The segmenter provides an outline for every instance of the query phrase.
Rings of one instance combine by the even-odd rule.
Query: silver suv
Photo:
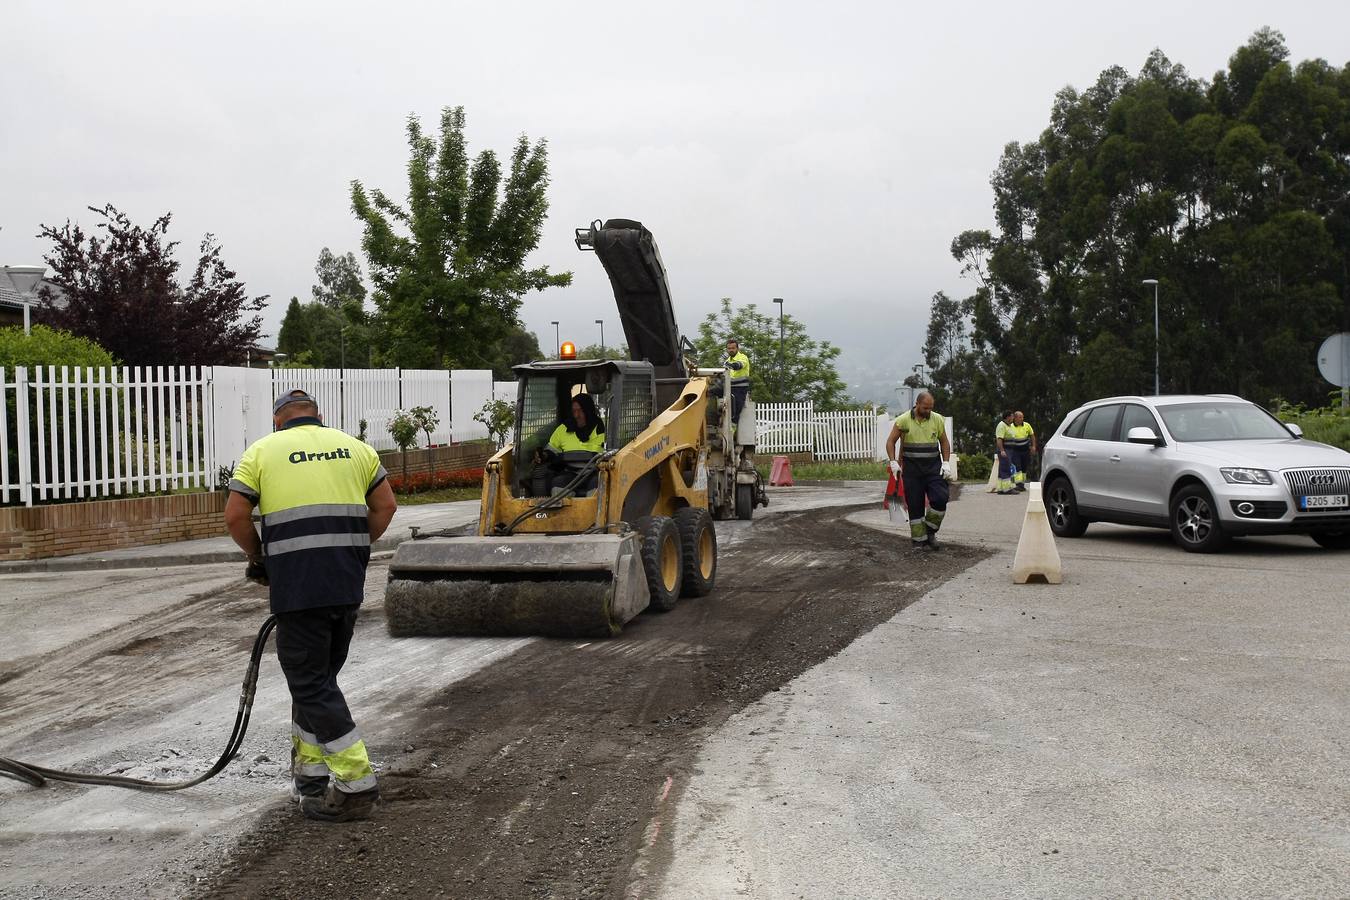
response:
[[[1350,549],[1350,453],[1303,438],[1297,425],[1286,425],[1255,404],[1233,395],[1117,397],[1095,401],[1071,411],[1045,446],[1042,461],[1043,495],[1052,529],[1057,536],[1078,537],[1095,521],[1169,528],[1177,544],[1190,552],[1214,552],[1237,535],[1306,533],[1323,548]]]

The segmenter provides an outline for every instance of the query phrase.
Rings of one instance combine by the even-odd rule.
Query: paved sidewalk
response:
[[[0,562],[0,575],[31,572],[74,571],[192,565],[227,562],[243,562],[243,555],[227,534],[218,537],[126,548],[32,561]],[[400,506],[388,530],[372,547],[372,553],[388,552],[412,536],[413,527],[426,531],[459,527],[477,520],[479,505],[478,499],[445,503]]]

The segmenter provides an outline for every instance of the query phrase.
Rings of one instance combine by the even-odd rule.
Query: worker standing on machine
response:
[[[248,556],[247,577],[269,586],[270,608],[276,617],[276,652],[292,697],[292,790],[307,818],[336,822],[368,818],[378,803],[380,791],[366,749],[336,678],[345,661],[362,599],[371,544],[385,532],[398,506],[377,453],[364,442],[322,424],[316,401],[302,390],[285,393],[274,404],[274,432],[248,446],[233,473],[224,517],[231,536]],[[256,504],[263,520],[261,539],[253,526],[252,510]]]
[[[725,366],[731,370],[732,418],[733,426],[737,426],[741,414],[751,390],[750,371],[750,361],[747,355],[740,350],[737,338],[729,338],[726,343]]]

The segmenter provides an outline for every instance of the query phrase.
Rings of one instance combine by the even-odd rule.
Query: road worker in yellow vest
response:
[[[996,447],[998,471],[997,493],[1006,495],[1016,493],[1014,487],[1011,456],[1005,444],[1011,430],[1014,414],[1013,410],[1005,410],[996,428]]]
[[[536,496],[548,496],[555,487],[561,487],[570,482],[595,455],[604,451],[605,427],[591,394],[579,393],[571,398],[568,415],[563,417],[551,434],[546,446],[540,449],[532,477],[532,489]],[[593,470],[583,482],[576,486],[576,492],[581,493],[593,490],[597,481],[597,474]]]
[[[738,425],[741,413],[751,390],[750,369],[751,365],[748,356],[740,349],[737,338],[731,338],[726,341],[725,365],[731,372],[732,416],[733,426]]]
[[[1014,411],[1013,420],[1003,440],[1003,446],[1007,449],[1012,465],[1015,469],[1012,479],[1014,491],[1025,491],[1032,458],[1037,452],[1036,439],[1033,426],[1025,422],[1023,411]]]
[[[280,396],[274,406],[274,432],[247,447],[232,475],[225,511],[227,531],[248,557],[247,577],[269,587],[270,607],[276,618],[276,652],[292,697],[292,792],[305,816],[330,823],[368,818],[379,802],[379,790],[364,741],[336,679],[347,657],[364,590],[371,545],[387,528],[398,506],[376,451],[360,440],[322,424],[316,400],[302,390],[294,390]],[[261,513],[261,538],[253,525],[253,506]]]
[[[948,481],[953,475],[950,443],[946,433],[944,417],[934,411],[934,397],[926,390],[917,397],[913,408],[895,419],[886,446],[891,472],[902,478],[913,550],[930,551],[938,549],[937,534],[944,519],[949,497]]]

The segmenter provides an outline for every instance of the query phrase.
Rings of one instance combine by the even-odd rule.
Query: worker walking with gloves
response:
[[[377,453],[362,441],[322,425],[316,401],[302,390],[284,393],[274,404],[274,432],[248,446],[234,471],[224,515],[230,535],[248,556],[247,577],[269,586],[270,607],[277,620],[275,649],[292,697],[292,788],[306,817],[326,821],[367,819],[379,801],[379,790],[367,751],[336,678],[346,659],[364,589],[371,545],[387,528],[398,506]],[[255,504],[261,514],[262,536],[254,529],[252,514]]]
[[[931,393],[924,391],[918,395],[913,408],[895,419],[886,446],[891,473],[901,473],[913,550],[925,551],[938,549],[937,535],[943,520],[949,497],[948,481],[952,475],[950,443],[946,434],[944,417],[933,411],[934,399]]]

